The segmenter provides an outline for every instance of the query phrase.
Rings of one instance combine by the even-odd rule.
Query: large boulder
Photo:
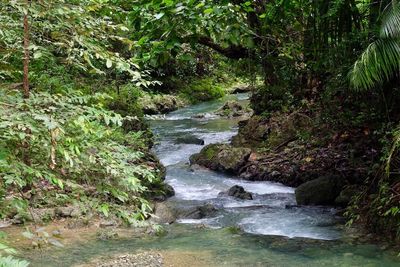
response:
[[[343,187],[342,179],[338,176],[324,176],[305,183],[301,185],[295,190],[296,200],[298,205],[335,205],[335,200],[339,195]]]
[[[225,144],[212,144],[203,148],[200,153],[192,155],[190,158],[190,164],[197,164],[203,166],[212,170],[223,171],[237,174],[242,166],[244,166],[251,153],[251,149],[247,148],[232,147],[232,146]]]

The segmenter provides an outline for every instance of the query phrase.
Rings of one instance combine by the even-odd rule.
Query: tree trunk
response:
[[[29,0],[26,0],[26,10],[24,14],[23,22],[24,28],[24,39],[23,48],[24,52],[23,69],[23,84],[24,96],[25,98],[29,98],[30,91],[29,86],[29,61],[30,57],[29,52],[29,23],[28,19],[29,5]]]

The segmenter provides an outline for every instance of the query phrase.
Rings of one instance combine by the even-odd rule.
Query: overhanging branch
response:
[[[246,58],[249,56],[249,52],[247,48],[240,46],[235,46],[223,47],[220,45],[215,43],[211,38],[207,37],[201,37],[199,38],[198,39],[198,43],[208,47],[231,59],[237,59]]]

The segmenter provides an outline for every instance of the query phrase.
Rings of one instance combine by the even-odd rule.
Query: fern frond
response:
[[[386,39],[380,39],[372,43],[368,47],[363,53],[360,59],[356,61],[350,73],[350,84],[355,91],[360,91],[370,89],[377,85],[383,84],[384,82],[389,80],[399,73],[400,69],[400,39],[395,39],[390,38]]]

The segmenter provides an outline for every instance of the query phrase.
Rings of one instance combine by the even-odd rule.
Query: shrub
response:
[[[66,202],[74,203],[78,200],[87,200],[88,205],[104,214],[114,213],[130,222],[145,218],[150,209],[149,205],[142,195],[147,189],[143,184],[150,183],[156,179],[155,171],[141,162],[145,154],[141,151],[144,147],[140,131],[123,135],[121,127],[123,118],[119,114],[103,109],[101,103],[110,97],[104,94],[97,94],[86,96],[76,91],[68,91],[63,94],[33,93],[29,99],[23,99],[20,93],[1,90],[0,101],[4,107],[0,111],[0,155],[0,176],[8,196],[5,207],[10,205],[22,214],[30,206],[39,205],[24,198],[28,191],[31,195],[39,195],[42,202],[53,202],[51,198],[58,194],[66,196]],[[120,205],[130,206],[128,213]]]

